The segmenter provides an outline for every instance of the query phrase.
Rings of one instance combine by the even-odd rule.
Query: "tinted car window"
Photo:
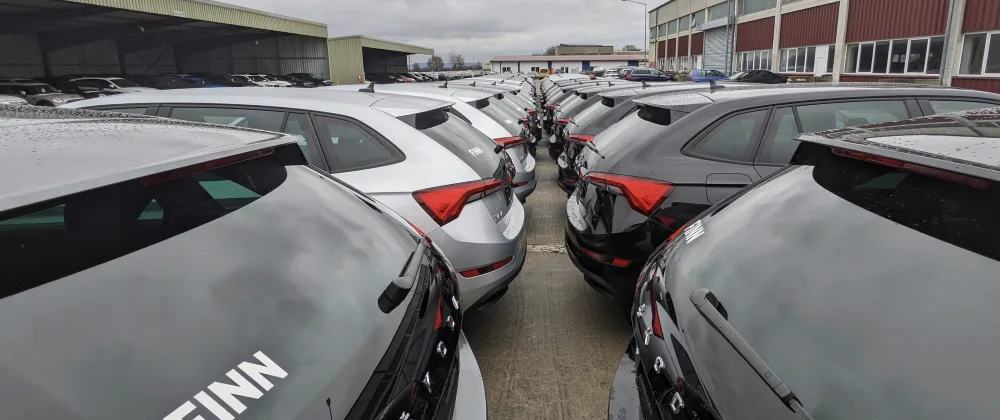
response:
[[[284,116],[284,112],[250,109],[226,108],[174,107],[169,117],[183,120],[209,123],[228,126],[243,127],[274,131],[280,131]]]
[[[792,108],[778,108],[772,116],[772,121],[774,121],[774,131],[763,144],[758,159],[758,163],[773,164],[786,164],[794,153],[799,143],[801,143],[794,138],[800,134]]]
[[[418,114],[417,128],[422,132],[454,154],[471,167],[483,179],[492,178],[500,164],[500,156],[493,151],[496,145],[493,141],[470,125],[442,110]]]
[[[392,162],[397,159],[388,148],[371,134],[351,122],[326,116],[319,116],[314,119],[318,137],[324,142],[324,148],[331,171],[335,172],[353,170]]]
[[[310,144],[314,144],[316,141],[311,125],[307,116],[303,114],[289,113],[287,119],[284,131],[286,133],[300,136],[304,138],[297,143],[306,157],[311,157],[308,148]]]
[[[736,161],[751,161],[756,148],[759,132],[767,114],[767,110],[760,110],[730,117],[714,128],[695,145],[693,150],[702,155]]]
[[[104,107],[98,108],[103,111],[114,112],[119,112],[124,113],[145,115],[146,113],[147,107],[143,106],[144,107],[136,107],[114,108],[106,108]]]
[[[897,121],[909,118],[904,101],[867,101],[832,103],[798,106],[797,110],[802,128],[804,132],[814,132],[846,127]]]
[[[1000,267],[1000,224],[995,216],[1000,209],[997,183],[982,189],[845,158],[835,158],[815,166],[790,167],[702,221],[706,234],[677,248],[664,265],[670,269],[677,314],[685,313],[689,352],[696,357],[701,373],[713,378],[709,393],[724,418],[797,419],[714,330],[703,322],[687,297],[698,287],[714,292],[736,330],[795,394],[815,419],[840,420],[871,419],[898,420],[930,420],[939,418],[992,419],[1000,406],[992,390],[1000,370],[993,355],[1000,342],[1000,330],[982,327],[997,318],[1000,289],[995,273]]]
[[[503,126],[506,131],[512,136],[516,136],[520,134],[521,130],[521,126],[519,120],[501,107],[496,98],[490,96],[488,105],[479,110],[496,122]]]
[[[935,114],[955,112],[989,108],[997,107],[998,105],[994,103],[956,100],[927,100]]]
[[[5,256],[4,281],[0,287],[0,298],[32,288],[123,256],[200,226],[245,206],[271,191],[282,183],[286,177],[284,166],[267,164],[265,160],[248,162],[174,179],[153,177],[116,184],[50,202],[36,208],[0,213],[0,251]]]

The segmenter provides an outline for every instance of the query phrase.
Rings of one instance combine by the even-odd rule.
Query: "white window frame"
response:
[[[848,51],[852,45],[857,45],[857,54],[854,61],[855,69],[847,69],[846,64],[851,60],[844,60],[844,74],[875,75],[914,75],[935,76],[940,74],[946,64],[944,62],[939,65],[938,73],[928,73],[928,65],[930,54],[930,50],[932,43],[932,39],[945,37],[943,36],[936,36],[888,39],[851,43],[845,44],[845,51]],[[889,73],[889,68],[891,65],[892,45],[898,41],[907,41],[906,59],[904,63],[904,73]],[[915,41],[926,41],[926,46],[923,55],[924,59],[923,72],[909,72],[912,43]],[[872,71],[876,62],[875,55],[877,50],[876,45],[881,42],[889,42],[886,72],[877,73]],[[872,47],[871,68],[866,71],[859,71],[862,48],[862,46],[870,44]]]
[[[1000,73],[990,73],[986,72],[990,49],[992,40],[994,35],[1000,35],[1000,31],[996,30],[992,31],[985,31],[964,33],[962,39],[962,50],[959,54],[959,58],[958,69],[956,69],[956,76],[987,77],[991,77],[996,78],[1000,77]],[[986,41],[984,48],[982,59],[982,63],[979,74],[975,73],[968,74],[960,72],[962,65],[961,59],[964,55],[966,44],[966,37],[972,35],[978,35],[982,34],[986,36]]]
[[[801,46],[785,48],[780,49],[779,56],[781,61],[778,68],[778,73],[807,74],[815,74],[816,64],[815,51],[824,48],[829,48],[830,44],[818,45]],[[805,58],[801,69],[797,69],[798,56],[801,49],[804,53]],[[812,67],[814,71],[807,71],[807,67]],[[822,74],[830,74],[824,68]],[[828,57],[828,60],[832,59]]]
[[[757,50],[753,51],[746,51],[738,53],[738,62],[737,67],[739,71],[760,70],[770,70],[770,58],[771,50]],[[763,60],[767,57],[767,66],[763,67]]]
[[[533,72],[538,72],[541,68],[540,66],[536,67],[532,66],[534,67],[530,67],[530,71]]]

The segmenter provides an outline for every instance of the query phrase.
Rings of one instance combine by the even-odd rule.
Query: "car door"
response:
[[[867,98],[833,102],[811,103],[776,107],[773,111],[761,145],[754,161],[754,166],[760,176],[765,176],[788,164],[799,143],[795,138],[798,134],[870,124],[876,124],[903,120],[916,116],[910,113],[906,103],[909,98]]]
[[[711,168],[705,180],[706,197],[709,203],[715,204],[760,178],[753,164],[753,158],[756,154],[769,112],[768,107],[744,111],[727,116],[715,123],[706,132],[685,148],[686,154],[705,159]]]

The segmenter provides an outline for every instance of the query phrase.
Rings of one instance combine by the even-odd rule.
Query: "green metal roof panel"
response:
[[[145,13],[179,17],[236,26],[315,37],[328,38],[328,32],[325,24],[278,15],[224,3],[207,0],[159,0],[155,1],[143,0],[67,0],[76,3],[93,5]]]
[[[379,39],[367,37],[360,35],[353,35],[351,36],[337,37],[329,39],[330,44],[334,43],[345,42],[354,39],[359,39],[362,47],[407,53],[411,54],[434,55],[433,49],[428,48],[415,45]]]

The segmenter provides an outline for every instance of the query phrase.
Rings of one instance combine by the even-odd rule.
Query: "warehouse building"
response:
[[[727,71],[767,69],[777,73],[811,79],[849,81],[893,81],[937,84],[1000,92],[1000,0],[728,0],[672,0],[649,12],[651,64],[668,71],[686,71],[696,68],[709,68]]]
[[[434,50],[414,45],[372,38],[359,35],[354,35],[329,39],[331,78],[336,84],[347,84],[362,83],[365,74],[396,73],[405,73],[410,71],[407,60],[407,56],[413,54],[434,55]]]
[[[329,39],[325,24],[278,15],[208,0],[167,0],[145,1],[105,0],[0,0],[0,77],[20,77],[27,78],[78,74],[97,75],[169,74],[174,73],[256,73],[273,74],[310,73],[319,76],[331,74],[332,67],[348,77],[340,82],[357,83],[357,75],[371,69],[395,69],[401,60],[405,71],[406,54],[433,54],[430,49],[357,36],[349,37],[354,44],[345,47],[345,38]]]
[[[592,55],[520,56],[495,56],[490,63],[492,71],[503,72],[520,72],[537,71],[545,67],[551,71],[558,71],[568,73],[578,73],[582,71],[587,71],[597,68],[607,69],[620,66],[638,66],[645,63],[645,53],[631,54],[620,54]]]

